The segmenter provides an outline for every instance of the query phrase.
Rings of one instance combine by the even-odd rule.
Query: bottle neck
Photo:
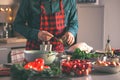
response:
[[[110,44],[110,40],[107,40],[107,42],[105,48],[105,53],[107,53],[109,55],[113,55],[113,53],[112,48]]]

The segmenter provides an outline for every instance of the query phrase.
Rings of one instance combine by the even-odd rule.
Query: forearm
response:
[[[68,25],[68,31],[71,32],[75,37],[78,31],[78,18],[77,11],[76,4],[75,0],[74,0],[72,4],[72,8],[71,8],[69,17],[68,20],[69,18]]]
[[[74,24],[71,23],[68,30],[67,31],[72,33],[74,36],[74,38],[77,34],[78,30],[78,23],[76,22],[72,23]]]

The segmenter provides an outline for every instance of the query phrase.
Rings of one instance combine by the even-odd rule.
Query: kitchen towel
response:
[[[12,50],[10,56],[11,54],[11,63],[23,63],[25,59],[24,52],[24,50]]]

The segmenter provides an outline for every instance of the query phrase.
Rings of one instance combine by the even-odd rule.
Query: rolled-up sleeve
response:
[[[70,10],[70,12],[68,20],[68,28],[69,26],[68,30],[70,32],[71,32],[75,37],[78,31],[78,18],[76,4],[76,0],[71,0],[71,5],[72,3],[71,7],[72,6]]]

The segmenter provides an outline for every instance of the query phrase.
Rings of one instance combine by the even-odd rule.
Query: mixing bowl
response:
[[[25,60],[29,62],[33,61],[37,58],[43,58],[45,62],[45,64],[49,64],[53,63],[56,58],[57,52],[52,51],[50,52],[45,51],[47,52],[43,51],[37,50],[25,50],[24,52],[25,56]]]

